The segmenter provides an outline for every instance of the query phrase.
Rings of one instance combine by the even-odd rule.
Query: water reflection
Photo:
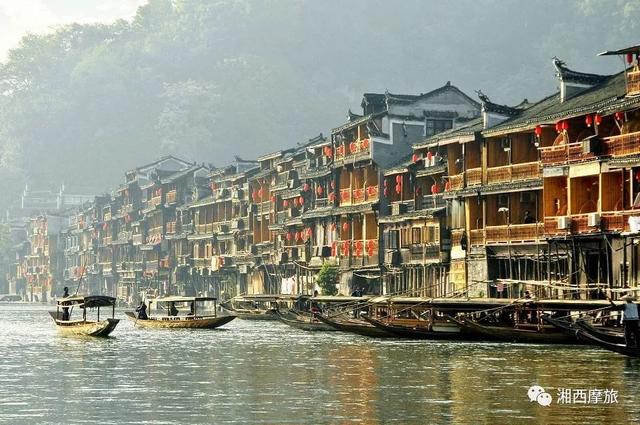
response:
[[[1,305],[0,316],[0,423],[154,423],[171,424],[194,423],[365,423],[565,423],[632,423],[640,420],[635,392],[640,378],[640,362],[594,348],[577,346],[565,347],[381,340],[339,333],[305,333],[277,323],[230,322],[226,330],[139,330],[123,319],[110,339],[82,339],[58,336],[43,306]],[[556,405],[558,388],[588,389],[611,388],[619,391],[618,405]],[[528,401],[526,390],[535,383],[543,386],[554,398],[554,404],[546,408]]]

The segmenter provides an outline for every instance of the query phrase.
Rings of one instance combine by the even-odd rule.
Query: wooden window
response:
[[[386,249],[396,250],[399,249],[399,245],[398,241],[399,237],[399,231],[397,230],[389,230],[389,231],[385,233],[385,243]]]
[[[420,244],[422,243],[421,238],[421,228],[417,227],[413,227],[412,230],[412,242],[415,246],[415,244]]]

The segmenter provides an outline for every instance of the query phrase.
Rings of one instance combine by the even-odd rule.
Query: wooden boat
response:
[[[322,322],[315,317],[311,316],[305,316],[299,315],[295,316],[295,318],[290,315],[284,314],[280,312],[277,312],[277,315],[280,321],[292,327],[303,330],[308,331],[337,331],[337,329],[332,326]]]
[[[640,357],[640,348],[633,347],[629,347],[624,344],[614,343],[608,342],[603,340],[583,329],[578,329],[578,338],[582,339],[590,343],[601,347],[614,352],[628,356],[633,357]]]
[[[601,327],[597,327],[590,324],[583,320],[570,321],[562,318],[552,318],[547,315],[542,316],[543,321],[551,324],[562,330],[567,334],[579,339],[579,331],[583,330],[604,341],[615,344],[625,344],[624,333]],[[590,341],[583,340],[585,343]]]
[[[387,321],[366,316],[362,316],[363,319],[376,327],[401,338],[420,339],[447,340],[454,340],[465,339],[466,335],[460,331],[462,329],[454,324],[450,325],[443,323],[429,327],[425,320],[425,326],[416,326],[413,320],[414,324],[404,324],[399,320],[393,320]]]
[[[108,336],[115,328],[119,322],[119,319],[115,319],[115,308],[116,298],[105,296],[73,296],[57,300],[57,310],[48,312],[56,324],[59,331],[64,334],[103,337]],[[100,320],[100,307],[111,307],[111,317],[106,319]],[[97,320],[87,320],[87,308],[97,308]],[[75,306],[82,310],[82,319],[71,320],[71,315]],[[64,317],[65,309],[69,312],[68,317]]]
[[[235,297],[219,305],[229,314],[237,316],[239,319],[248,320],[279,320],[276,314],[277,304],[277,297],[273,296],[269,297],[254,298],[248,299],[244,297]]]
[[[465,331],[482,339],[510,342],[527,343],[573,344],[579,342],[576,338],[557,328],[553,325],[535,324],[518,324],[518,328],[505,325],[484,325],[464,316],[460,316],[452,319],[460,325]]]
[[[261,309],[244,309],[234,308],[229,305],[223,305],[222,308],[230,315],[235,315],[238,319],[247,320],[278,320],[275,310],[269,309],[265,310]]]
[[[336,330],[372,337],[395,337],[396,335],[384,329],[379,328],[366,321],[367,320],[348,318],[350,319],[342,320],[336,317],[329,317],[318,315],[315,317],[320,321],[336,329]]]
[[[151,306],[154,302],[157,306],[166,307],[168,311],[167,315],[154,316],[150,316],[146,319],[139,319],[135,312],[125,312],[126,316],[137,326],[144,328],[180,328],[203,329],[212,329],[217,328],[235,319],[236,315],[231,315],[217,316],[215,305],[216,298],[212,297],[195,297],[169,296],[171,297],[159,298],[148,301],[149,305],[148,311],[151,311]],[[214,301],[214,315],[199,315],[197,311],[197,306],[199,302],[205,302],[208,301]],[[175,304],[186,304],[190,304],[190,313],[186,315],[170,314],[175,308]]]

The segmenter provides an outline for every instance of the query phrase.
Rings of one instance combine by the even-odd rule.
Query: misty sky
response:
[[[8,50],[17,46],[22,36],[28,33],[42,33],[50,31],[53,27],[75,22],[82,23],[109,22],[122,18],[128,19],[134,16],[138,6],[145,4],[148,0],[0,0],[0,61],[5,60]]]

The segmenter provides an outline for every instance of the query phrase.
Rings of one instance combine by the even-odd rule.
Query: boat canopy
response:
[[[176,296],[167,296],[169,297],[157,298],[148,300],[149,302],[162,303],[187,302],[210,301],[215,301],[218,299],[215,297],[198,297]]]
[[[115,305],[116,298],[107,296],[97,295],[92,296],[74,296],[63,298],[57,300],[57,304],[60,306],[67,306],[78,305],[82,308],[91,308],[98,307],[111,306]]]

